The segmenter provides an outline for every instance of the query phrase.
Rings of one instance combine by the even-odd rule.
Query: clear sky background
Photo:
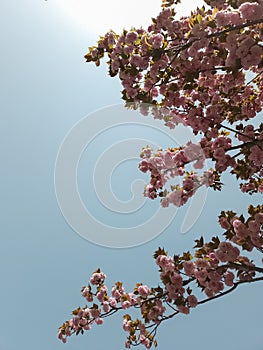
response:
[[[73,337],[64,345],[57,340],[57,328],[68,318],[75,307],[85,305],[85,301],[80,295],[80,288],[87,283],[91,273],[100,266],[107,275],[107,283],[110,288],[115,281],[122,280],[126,289],[132,289],[138,281],[151,285],[158,285],[158,274],[152,255],[159,246],[165,247],[171,254],[191,249],[194,240],[202,234],[207,237],[221,233],[216,221],[221,209],[244,212],[252,197],[238,192],[236,182],[228,176],[224,176],[225,187],[221,193],[208,192],[204,208],[192,229],[182,234],[181,225],[187,215],[187,207],[177,211],[170,225],[155,239],[136,247],[121,249],[103,247],[92,243],[75,232],[62,215],[56,199],[54,184],[54,173],[56,158],[62,141],[76,123],[86,116],[94,114],[91,122],[95,127],[100,126],[100,109],[121,103],[120,86],[117,79],[110,79],[106,74],[106,65],[99,68],[85,62],[83,56],[87,50],[108,27],[120,29],[125,23],[131,24],[146,20],[148,16],[146,9],[151,8],[149,17],[153,16],[159,5],[159,1],[143,0],[143,16],[139,17],[139,1],[131,7],[131,2],[111,0],[111,7],[107,8],[108,1],[95,2],[87,6],[88,1],[1,0],[1,54],[0,58],[1,140],[1,247],[0,350],[95,349],[123,349],[126,335],[121,326],[122,316],[106,319],[103,326],[93,327],[92,331],[83,336]],[[262,350],[262,285],[243,285],[235,293],[197,308],[188,316],[182,315],[162,325],[158,334],[159,350],[172,349],[201,349]],[[154,211],[158,210],[158,204],[147,200],[134,214],[116,213],[101,204],[96,196],[92,179],[96,162],[104,151],[124,140],[126,147],[130,140],[139,138],[144,146],[147,140],[167,148],[172,140],[162,132],[142,125],[138,125],[117,127],[98,135],[82,155],[78,171],[79,190],[83,201],[98,221],[105,225],[118,228],[132,227],[152,220]],[[121,201],[129,201],[131,197],[131,185],[135,179],[147,180],[137,169],[138,159],[125,159],[112,170],[111,192]],[[98,176],[102,184],[105,175],[102,171]],[[260,203],[260,196],[253,198],[252,203]],[[120,16],[110,10],[118,9]]]

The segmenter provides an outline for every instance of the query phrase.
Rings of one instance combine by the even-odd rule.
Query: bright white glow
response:
[[[120,32],[124,28],[128,29],[133,26],[136,27],[147,27],[151,22],[151,18],[156,16],[160,11],[161,7],[161,0],[134,0],[130,1],[120,0],[101,0],[97,1],[87,0],[53,0],[58,6],[60,11],[64,11],[73,20],[80,26],[90,33],[98,35],[104,34],[111,29]]]
[[[64,12],[79,26],[80,26],[86,30],[91,34],[95,34],[96,36],[105,34],[110,29],[120,32],[124,28],[129,29],[133,26],[138,28],[142,26],[145,30],[151,22],[151,18],[157,16],[161,9],[162,0],[113,0],[100,0],[96,1],[88,0],[53,0],[51,1],[57,5],[60,12]],[[184,1],[182,5],[178,7],[178,13],[181,16],[186,14],[195,7],[202,4],[202,0],[196,0],[194,4]]]

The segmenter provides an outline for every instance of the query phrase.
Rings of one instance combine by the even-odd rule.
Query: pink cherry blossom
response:
[[[147,28],[123,30],[120,34],[110,31],[100,38],[96,45],[90,47],[85,57],[88,62],[93,62],[98,66],[106,56],[110,76],[117,76],[122,86],[122,97],[128,108],[138,109],[144,117],[152,117],[175,131],[182,126],[192,131],[196,142],[187,141],[181,145],[173,144],[168,149],[144,147],[140,155],[139,170],[148,176],[143,195],[152,200],[158,199],[163,208],[173,205],[180,207],[186,204],[203,185],[211,190],[220,191],[224,185],[224,175],[232,176],[245,201],[256,193],[259,197],[263,192],[263,124],[260,119],[263,108],[263,35],[262,31],[263,15],[263,1],[206,0],[206,6],[178,20],[175,1],[166,0],[160,12]],[[81,289],[81,294],[88,305],[74,309],[72,317],[59,328],[58,337],[64,344],[72,334],[83,333],[94,326],[102,324],[104,319],[118,312],[124,312],[123,329],[128,333],[125,348],[142,345],[147,348],[155,346],[155,333],[160,324],[180,313],[189,314],[192,308],[233,291],[241,284],[262,281],[263,268],[253,262],[256,255],[263,252],[263,205],[249,205],[246,216],[229,209],[221,212],[218,218],[221,234],[205,242],[204,236],[196,240],[192,251],[181,252],[179,246],[175,255],[171,256],[161,247],[153,254],[159,273],[159,283],[152,287],[138,282],[132,291],[125,291],[122,282],[116,282],[109,290],[105,283],[106,275],[98,269],[90,277],[89,284]],[[132,308],[140,314],[133,320],[133,315],[127,314]],[[253,251],[253,261],[248,256]]]

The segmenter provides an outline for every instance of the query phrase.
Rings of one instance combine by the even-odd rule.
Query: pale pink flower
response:
[[[104,321],[103,320],[102,318],[99,318],[95,319],[96,324],[98,325],[102,325]]]
[[[160,202],[162,207],[165,208],[169,206],[169,200],[166,196],[165,198],[162,198],[161,201],[162,202]]]
[[[99,309],[93,308],[92,307],[91,311],[90,311],[93,318],[98,318],[100,316],[100,312]]]
[[[147,297],[150,293],[151,291],[148,286],[144,285],[140,285],[138,288],[138,292],[140,296],[145,297]]]
[[[236,234],[238,238],[243,238],[247,237],[248,233],[248,230],[245,224],[240,221],[239,219],[235,219],[233,222],[233,227]]]
[[[202,269],[200,270],[195,270],[194,274],[197,280],[201,283],[202,283],[207,279],[208,273],[206,269]]]
[[[194,274],[195,265],[194,264],[192,261],[185,261],[183,264],[184,270],[186,275],[190,277],[192,277]]]
[[[263,162],[263,150],[259,147],[256,145],[255,145],[250,148],[250,153],[248,157],[248,159],[254,162],[256,166],[262,166]]]
[[[232,272],[229,271],[228,270],[224,276],[224,281],[226,285],[231,287],[232,285],[233,287],[234,275]]]
[[[67,340],[65,335],[63,334],[62,334],[61,330],[58,334],[58,338],[64,343],[66,343]]]
[[[129,341],[126,341],[125,344],[125,348],[129,348],[130,350],[131,344]]]
[[[195,307],[198,305],[198,301],[196,297],[193,295],[189,295],[187,298],[187,299],[189,306],[190,307],[194,308]]]
[[[189,314],[190,310],[189,307],[182,305],[178,305],[177,308],[179,312],[185,314]]]
[[[256,213],[254,218],[256,222],[260,223],[258,224],[263,224],[263,212],[260,212]]]
[[[126,319],[126,317],[123,321],[123,325],[122,326],[124,330],[125,331],[129,332],[131,329],[131,321]]]
[[[251,2],[246,2],[240,5],[239,10],[243,18],[243,20],[255,20],[261,18],[263,14],[263,7],[257,3],[256,2],[250,3]]]
[[[229,222],[228,223],[227,219],[222,216],[221,215],[218,221],[221,227],[225,229],[226,230],[228,230],[231,226]]]
[[[126,300],[122,302],[122,308],[124,309],[128,309],[131,305],[130,301]]]
[[[103,304],[103,311],[107,313],[108,312],[110,311],[110,306],[108,301],[104,301]]]
[[[125,42],[130,45],[131,44],[132,44],[136,41],[138,37],[138,33],[134,31],[131,31],[127,33],[125,38]]]
[[[114,297],[110,297],[109,300],[110,305],[113,307],[117,307],[117,301]]]
[[[173,192],[169,193],[168,198],[170,203],[175,205],[176,206],[181,206],[182,202],[182,192],[179,190],[174,190]]]
[[[248,192],[255,189],[255,184],[250,182],[251,183],[243,184],[241,187],[241,191],[244,192]]]

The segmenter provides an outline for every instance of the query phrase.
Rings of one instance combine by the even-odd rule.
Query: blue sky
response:
[[[138,281],[153,285],[158,284],[158,274],[151,255],[160,246],[164,246],[171,254],[190,249],[195,239],[202,235],[206,236],[220,234],[216,219],[221,209],[245,212],[251,197],[238,193],[236,181],[228,177],[223,178],[226,185],[221,193],[208,192],[204,208],[193,228],[184,234],[180,233],[181,222],[186,218],[187,207],[180,209],[164,232],[151,241],[136,247],[121,249],[99,246],[82,237],[69,226],[58,205],[54,185],[55,162],[61,144],[65,137],[82,118],[93,114],[94,127],[99,125],[100,109],[120,103],[120,86],[118,80],[107,78],[105,65],[98,69],[85,63],[83,56],[96,39],[95,35],[86,31],[52,5],[52,1],[12,1],[3,0],[1,4],[1,96],[1,219],[2,223],[0,255],[1,263],[1,291],[0,350],[26,350],[67,349],[82,350],[89,348],[104,349],[123,349],[125,334],[121,327],[122,315],[106,320],[105,324],[80,337],[72,337],[65,346],[57,340],[56,331],[60,324],[70,317],[71,310],[86,303],[78,291],[86,284],[91,273],[99,266],[107,275],[109,288],[118,280],[122,280],[127,289],[132,289]],[[190,316],[180,316],[161,326],[158,335],[159,350],[174,348],[213,350],[229,349],[236,350],[262,350],[261,309],[263,305],[261,284],[242,286],[233,294],[195,309]],[[165,147],[169,145],[170,139],[163,133],[143,125],[115,127],[93,141],[83,154],[78,169],[79,191],[83,201],[98,221],[113,227],[132,227],[152,218],[154,211],[158,210],[158,204],[147,200],[135,214],[115,213],[101,205],[96,196],[92,183],[93,167],[102,152],[123,139],[126,143],[133,139],[147,140]],[[130,187],[134,179],[147,179],[137,171],[137,160],[125,160],[112,173],[111,190],[119,200],[126,201],[132,197]],[[252,203],[260,203],[261,197],[255,197]],[[104,174],[98,176],[102,182]]]

